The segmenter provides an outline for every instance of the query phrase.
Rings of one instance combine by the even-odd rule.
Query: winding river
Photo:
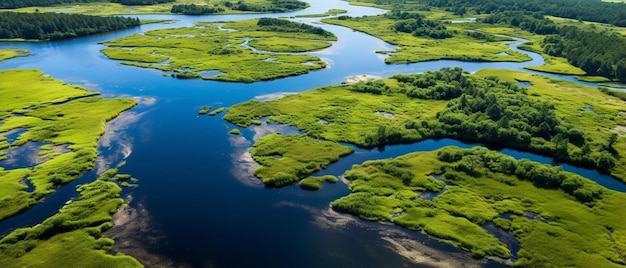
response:
[[[225,107],[257,97],[298,92],[322,86],[342,83],[349,77],[365,74],[384,77],[400,73],[414,73],[454,66],[459,66],[470,72],[487,67],[523,70],[524,66],[540,65],[544,62],[539,54],[524,52],[532,57],[532,61],[521,63],[481,63],[444,60],[402,65],[388,65],[373,51],[393,49],[391,45],[368,35],[338,26],[319,24],[317,18],[297,18],[293,20],[316,24],[337,35],[339,40],[328,49],[308,54],[317,55],[329,62],[330,67],[306,75],[250,84],[171,79],[159,71],[125,66],[107,58],[99,51],[105,47],[100,42],[154,29],[191,26],[198,21],[240,20],[261,17],[290,17],[300,14],[321,14],[332,8],[348,10],[350,16],[376,15],[386,12],[375,8],[352,6],[341,0],[311,1],[311,8],[286,14],[189,16],[169,15],[140,15],[141,19],[168,19],[176,22],[144,25],[134,29],[64,41],[35,43],[15,42],[0,43],[0,47],[17,47],[31,50],[31,56],[0,62],[0,69],[37,68],[56,78],[100,92],[105,96],[128,96],[137,98],[141,104],[109,123],[107,133],[100,142],[100,157],[94,170],[68,185],[59,188],[57,192],[24,213],[0,222],[0,236],[18,227],[33,225],[52,215],[70,198],[76,196],[75,185],[93,180],[97,173],[124,160],[127,164],[119,170],[139,178],[140,188],[124,190],[124,195],[129,196],[130,208],[125,215],[131,219],[123,228],[114,228],[113,235],[119,240],[117,249],[138,257],[151,266],[226,267],[257,266],[288,267],[407,266],[413,263],[407,258],[397,256],[413,249],[423,253],[423,264],[456,264],[470,262],[486,266],[500,266],[498,262],[470,259],[469,254],[442,244],[422,234],[383,224],[366,222],[330,211],[327,206],[331,201],[348,194],[346,184],[325,185],[319,192],[301,191],[298,186],[267,190],[249,175],[254,166],[245,153],[257,136],[276,131],[290,131],[279,126],[265,125],[245,129],[240,137],[229,135],[228,131],[232,126],[219,117],[197,116],[202,106]],[[432,150],[449,145],[468,147],[473,145],[447,139],[370,150],[360,149],[319,173],[340,175],[352,165],[368,160],[395,157],[409,152]],[[594,171],[563,165],[563,169],[584,175],[611,189],[626,192],[624,184]],[[552,163],[551,159],[511,150],[501,151],[517,158],[527,158],[546,163]],[[517,39],[510,45],[513,50],[525,40]],[[574,81],[572,77],[549,75]]]

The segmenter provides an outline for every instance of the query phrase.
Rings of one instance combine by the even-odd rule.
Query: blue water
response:
[[[64,41],[35,43],[15,42],[0,43],[0,47],[18,47],[30,50],[32,55],[0,62],[0,69],[36,68],[53,77],[97,91],[108,97],[119,96],[139,97],[142,104],[127,113],[129,121],[119,120],[118,137],[109,144],[101,141],[100,151],[103,156],[96,170],[63,187],[24,213],[0,222],[0,236],[17,227],[33,225],[55,213],[68,199],[76,196],[75,186],[94,180],[97,170],[112,166],[125,159],[127,164],[119,170],[139,178],[139,188],[124,191],[134,197],[130,207],[141,205],[149,212],[149,224],[161,237],[159,241],[142,245],[151,253],[170,259],[177,265],[230,267],[253,266],[292,267],[350,267],[411,266],[408,260],[397,255],[381,237],[383,231],[394,231],[395,237],[408,238],[419,241],[446,254],[462,252],[417,233],[391,226],[355,220],[346,226],[316,223],[328,208],[330,202],[349,193],[347,187],[341,183],[324,185],[320,192],[302,191],[296,186],[279,189],[267,189],[242,174],[239,156],[262,134],[274,131],[288,132],[294,129],[262,126],[243,130],[243,135],[235,137],[227,133],[233,126],[218,116],[200,116],[196,113],[204,106],[227,107],[253,98],[276,93],[294,93],[322,86],[339,84],[349,77],[364,74],[385,77],[400,73],[415,73],[458,65],[471,72],[487,67],[523,70],[523,66],[543,64],[543,59],[535,53],[528,53],[534,60],[523,63],[489,63],[442,61],[397,65],[384,64],[383,56],[373,53],[379,50],[393,50],[393,46],[373,37],[339,26],[319,25],[338,36],[339,40],[328,49],[308,54],[320,56],[330,63],[330,67],[301,76],[248,84],[195,80],[179,80],[164,76],[163,72],[120,65],[118,61],[109,60],[100,52],[105,46],[98,43],[153,29],[190,26],[197,21],[239,20],[260,17],[290,17],[300,14],[323,13],[332,8],[347,9],[350,16],[375,15],[386,11],[372,8],[349,6],[344,0],[312,1],[310,9],[285,14],[193,16],[165,15],[147,15],[140,18],[163,19],[177,19],[174,24],[149,24],[133,29]],[[368,150],[359,148],[353,153],[319,173],[339,175],[352,166],[367,160],[389,158],[416,151],[428,151],[451,145],[467,148],[475,145],[444,139]],[[626,191],[624,184],[594,171],[562,165],[564,169],[589,177],[612,189]],[[501,151],[514,157],[552,163],[551,159],[511,150]],[[320,20],[313,18],[299,18],[293,20],[311,23]],[[499,264],[469,259],[465,260],[492,266]],[[518,38],[511,48],[524,41]],[[573,80],[568,77],[548,75]]]

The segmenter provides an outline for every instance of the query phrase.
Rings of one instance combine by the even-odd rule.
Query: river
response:
[[[0,47],[15,47],[28,49],[32,55],[0,62],[0,69],[36,68],[58,79],[100,92],[106,97],[125,96],[137,98],[141,104],[109,123],[107,133],[100,142],[100,157],[94,171],[65,186],[26,212],[1,222],[0,231],[2,235],[15,228],[35,224],[55,213],[68,199],[76,195],[74,186],[94,180],[97,173],[124,160],[126,164],[119,170],[140,179],[138,189],[124,189],[123,196],[130,196],[130,223],[112,233],[118,240],[118,248],[138,257],[149,264],[158,266],[215,267],[269,266],[274,267],[400,267],[414,264],[408,259],[398,256],[412,248],[422,253],[423,265],[474,263],[483,266],[499,266],[497,262],[472,259],[466,252],[452,248],[422,234],[386,224],[366,222],[328,210],[329,202],[349,193],[346,184],[325,185],[319,192],[301,191],[298,186],[275,189],[264,188],[245,171],[253,166],[245,156],[245,151],[259,135],[275,131],[278,126],[265,125],[242,130],[242,136],[233,136],[227,133],[232,126],[219,117],[197,116],[202,106],[225,107],[257,97],[273,94],[298,92],[322,86],[342,83],[349,77],[364,74],[385,77],[400,73],[414,73],[454,66],[459,66],[471,72],[487,67],[523,70],[523,66],[543,64],[543,59],[538,54],[525,52],[534,59],[529,63],[482,63],[443,60],[412,64],[388,65],[373,51],[393,49],[391,45],[371,36],[338,26],[316,24],[338,36],[339,40],[328,49],[308,54],[320,56],[330,63],[329,68],[300,76],[250,84],[195,80],[179,80],[164,76],[163,72],[120,65],[118,61],[109,60],[99,51],[105,47],[100,42],[154,29],[189,26],[198,21],[240,20],[261,17],[290,17],[300,14],[320,14],[332,8],[350,10],[346,15],[355,16],[383,14],[385,10],[347,5],[343,0],[311,1],[311,7],[305,10],[283,14],[190,16],[170,15],[142,15],[138,17],[149,19],[174,19],[174,23],[147,24],[134,29],[56,42],[3,42]],[[393,157],[414,151],[432,150],[451,144],[466,147],[472,146],[452,140],[428,140],[419,143],[368,150],[362,149],[332,165],[320,173],[340,175],[353,164],[367,160]],[[583,174],[612,189],[626,191],[624,184],[595,172],[565,165],[564,169]],[[504,149],[506,154],[551,163],[551,159]],[[315,18],[298,18],[293,20],[310,23],[320,20]],[[519,39],[511,45],[512,49],[524,40]]]

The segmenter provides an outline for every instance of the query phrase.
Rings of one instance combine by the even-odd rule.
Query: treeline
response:
[[[516,160],[512,157],[498,153],[483,147],[475,147],[471,149],[445,148],[438,152],[438,159],[445,162],[452,163],[452,169],[478,177],[486,170],[496,173],[501,173],[507,175],[513,175],[520,179],[532,182],[535,186],[548,189],[560,189],[574,197],[581,202],[590,202],[601,198],[603,192],[601,187],[591,181],[587,180],[576,174],[562,171],[561,167],[557,167],[538,163],[526,159]],[[443,174],[446,180],[454,181],[455,174],[447,172]]]
[[[0,8],[5,9],[12,9],[25,7],[40,6],[50,6],[64,4],[84,3],[99,2],[103,2],[103,0],[0,0]],[[176,0],[110,0],[110,2],[115,3],[119,3],[125,5],[149,5],[162,3],[173,2]]]
[[[395,10],[385,14],[386,17],[397,21],[394,25],[394,29],[397,31],[411,34],[418,37],[427,36],[432,38],[441,39],[452,37],[453,33],[447,29],[444,25],[438,22],[425,19],[424,17],[419,14],[415,13],[402,12],[398,10]]]
[[[173,13],[178,13],[188,15],[200,15],[211,14],[218,13],[226,11],[225,10],[219,6],[215,7],[204,6],[192,4],[188,5],[186,4],[182,4],[184,5],[175,5],[171,8],[170,12]]]
[[[600,0],[526,0],[522,1],[518,0],[426,0],[425,5],[440,7],[457,12],[472,9],[479,14],[490,14],[508,11],[519,11],[542,12],[543,14],[561,17],[612,24],[618,26],[626,26],[626,4],[622,3],[618,3],[604,2]]]
[[[588,141],[584,132],[574,126],[563,124],[556,116],[554,106],[548,103],[531,99],[526,93],[526,89],[494,77],[482,78],[469,75],[460,68],[443,68],[439,71],[410,75],[397,75],[393,77],[398,83],[398,87],[390,87],[378,82],[358,83],[350,87],[351,90],[375,94],[405,94],[409,97],[430,100],[449,100],[447,107],[438,113],[435,118],[410,121],[402,128],[381,126],[374,135],[365,137],[365,147],[372,147],[390,144],[406,143],[429,138],[452,138],[472,142],[481,142],[496,146],[514,148],[550,156],[561,161],[594,168],[606,173],[615,166],[614,137],[607,141]]]
[[[307,24],[288,21],[288,20],[272,18],[260,18],[257,23],[257,26],[261,26],[261,30],[277,32],[296,32],[309,33],[328,37],[335,36],[331,33],[319,27],[312,26]]]
[[[265,6],[250,4],[245,3],[243,0],[241,0],[234,4],[228,1],[224,3],[226,7],[228,7],[234,10],[246,11],[268,13],[266,12],[271,12],[275,13],[284,12],[302,9],[306,8],[307,6],[306,2],[301,2],[297,0],[272,0],[272,4],[269,6]]]
[[[88,35],[129,28],[140,25],[139,19],[135,18],[113,17],[103,17],[72,14],[42,13],[30,13],[0,12],[0,38],[5,39],[11,39],[16,38],[42,40],[56,40]]]
[[[615,33],[601,32],[586,30],[573,26],[566,26],[560,27],[555,23],[550,20],[546,19],[539,13],[505,11],[505,12],[494,14],[482,20],[483,22],[492,24],[501,23],[514,26],[530,32],[544,35],[548,35],[541,44],[545,53],[554,56],[563,57],[567,59],[569,63],[580,68],[590,75],[597,75],[626,82],[626,39]]]

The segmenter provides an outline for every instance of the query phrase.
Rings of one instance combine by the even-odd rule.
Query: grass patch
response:
[[[598,83],[607,82],[611,81],[611,80],[605,77],[599,76],[575,76],[576,79],[581,81],[588,82]]]
[[[200,23],[193,27],[155,30],[142,34],[125,37],[104,43],[109,47],[101,51],[110,58],[123,61],[122,64],[171,72],[180,78],[200,78],[201,71],[220,71],[221,74],[211,77],[201,77],[205,79],[225,81],[248,82],[267,80],[303,74],[326,67],[326,63],[318,57],[298,54],[286,54],[282,52],[298,52],[316,50],[330,46],[330,42],[336,40],[335,36],[317,27],[304,28],[301,24],[289,22],[285,20],[265,19],[270,25],[259,24],[259,20],[251,20],[223,23],[222,27],[232,31],[220,30],[215,23]],[[257,53],[247,46],[262,50],[282,53]],[[279,21],[286,25],[273,25],[274,21]]]
[[[234,128],[230,130],[229,133],[233,135],[241,135],[241,131],[237,128]]]
[[[322,176],[314,176],[308,177],[304,179],[299,182],[299,186],[303,189],[308,190],[319,190],[324,182],[332,183],[336,183],[338,180],[338,178],[334,176],[330,175],[326,175]]]
[[[225,107],[222,107],[218,108],[214,110],[209,113],[209,116],[213,116],[217,115],[221,113],[225,110]]]
[[[30,207],[43,197],[54,192],[56,187],[71,181],[92,168],[97,157],[98,140],[104,131],[106,122],[114,118],[120,113],[134,106],[136,102],[131,99],[107,99],[96,97],[97,93],[88,91],[80,87],[66,84],[43,75],[39,70],[10,70],[0,72],[0,107],[0,133],[22,128],[27,130],[8,146],[6,139],[0,139],[0,158],[10,151],[30,142],[39,142],[52,145],[67,146],[67,152],[46,154],[47,160],[34,167],[8,170],[0,169],[0,188],[2,193],[0,201],[0,221]],[[26,192],[24,187],[19,183],[26,178],[34,187],[33,192]]]
[[[422,230],[452,245],[468,250],[476,257],[490,256],[509,257],[511,252],[501,241],[480,227],[483,223],[491,221],[507,227],[522,245],[515,265],[526,266],[567,266],[588,267],[625,265],[626,261],[621,254],[626,244],[625,210],[621,205],[626,199],[626,194],[608,190],[585,178],[544,165],[525,160],[517,161],[510,157],[483,148],[463,149],[449,147],[433,152],[413,153],[393,159],[366,162],[346,172],[345,177],[349,180],[352,193],[333,202],[333,209],[357,215],[365,219],[389,221],[411,229]],[[523,174],[533,169],[554,169],[555,176],[568,179],[598,190],[599,196],[595,201],[583,202],[571,196],[569,188],[561,189],[541,186]],[[432,200],[425,200],[418,196],[425,191],[423,186],[431,181],[433,173],[440,174],[442,180],[449,184],[441,195]],[[510,222],[501,216],[506,213],[513,213]],[[523,216],[525,212],[536,214],[534,218]]]
[[[342,156],[348,155],[354,151],[351,147],[343,146],[335,142],[318,140],[299,135],[290,135],[272,134],[263,137],[256,142],[250,152],[253,159],[261,165],[254,173],[267,187],[281,187],[290,185],[309,176],[313,173],[324,168],[329,164],[336,161]]]
[[[70,263],[79,267],[143,267],[140,263],[132,257],[121,254],[113,255],[107,253],[112,247],[114,243],[112,239],[102,236],[102,232],[112,227],[111,216],[124,202],[120,197],[121,188],[109,180],[114,178],[116,170],[109,170],[95,181],[78,187],[79,197],[70,201],[54,215],[34,227],[17,229],[5,236],[0,242],[0,267],[62,267]]]
[[[203,115],[208,113],[212,108],[212,106],[204,106],[198,113],[198,114]]]
[[[24,49],[8,48],[4,48],[0,49],[0,61],[2,61],[10,59],[17,57],[22,57],[27,56],[31,53],[29,51]]]
[[[543,50],[537,42],[531,42],[519,46],[520,49],[522,49],[540,54],[544,59],[544,64],[540,66],[528,66],[523,68],[527,69],[542,72],[553,73],[557,74],[570,75],[576,75],[581,76],[586,74],[586,72],[579,68],[570,64],[565,58],[559,57],[551,56],[543,52]]]

